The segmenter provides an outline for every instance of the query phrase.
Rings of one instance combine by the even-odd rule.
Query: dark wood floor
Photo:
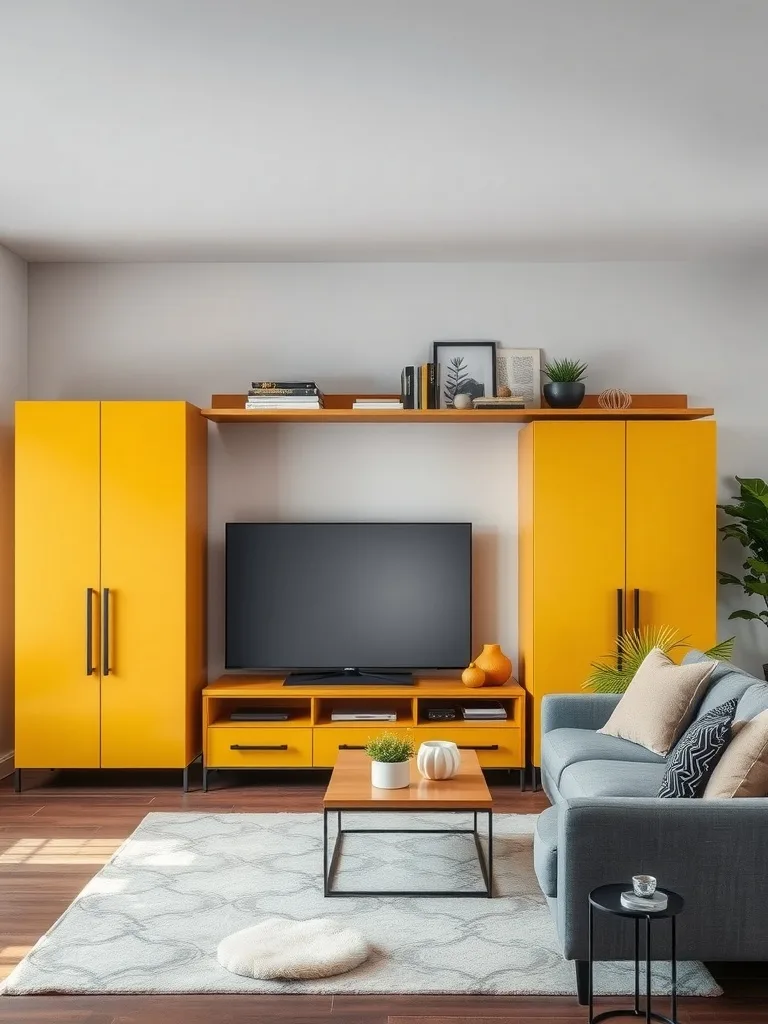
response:
[[[0,782],[0,978],[5,976],[149,811],[199,810],[214,811],[318,810],[327,775],[233,776],[215,782],[207,795],[197,791],[183,796],[176,774],[25,773],[23,794],[13,794],[9,778]],[[573,998],[374,996],[218,996],[0,997],[0,1022],[18,1024],[41,1022],[75,1024],[286,1024],[487,1024],[584,1024],[586,1013]],[[682,1024],[743,1024],[768,1021],[768,968],[764,965],[715,965],[713,969],[727,993],[723,999],[682,999],[679,1017]],[[522,793],[503,775],[491,783],[498,811],[533,813],[547,805],[543,794]]]

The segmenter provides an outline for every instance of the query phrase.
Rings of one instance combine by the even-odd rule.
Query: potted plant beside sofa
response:
[[[737,476],[736,480],[739,485],[739,494],[732,499],[739,504],[724,504],[717,507],[736,520],[718,528],[724,539],[733,539],[739,541],[746,557],[742,565],[743,575],[739,576],[725,571],[718,572],[719,584],[739,586],[747,596],[760,598],[766,606],[764,610],[738,609],[730,614],[729,619],[741,619],[757,621],[768,627],[768,484],[760,478],[741,478]],[[764,678],[768,681],[768,663],[763,663]]]

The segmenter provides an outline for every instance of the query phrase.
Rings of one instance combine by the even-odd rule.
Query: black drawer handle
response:
[[[459,744],[457,748],[461,750],[465,749],[479,751],[489,751],[498,750],[499,748],[498,744],[486,745],[463,745]]]
[[[276,751],[289,749],[287,744],[273,745],[250,745],[232,744],[230,746],[230,750],[234,750],[247,751],[252,750],[256,751],[261,750],[265,751],[270,750]]]
[[[365,745],[359,745],[339,744],[338,747],[339,750],[365,750]]]

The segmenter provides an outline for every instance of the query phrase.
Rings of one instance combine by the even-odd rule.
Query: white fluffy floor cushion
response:
[[[368,947],[364,938],[357,932],[332,919],[320,919],[297,921],[278,918],[268,918],[256,925],[239,931],[223,939],[218,946],[217,957],[220,964],[232,973],[261,980],[288,979],[316,979],[346,973],[365,961],[368,955]]]

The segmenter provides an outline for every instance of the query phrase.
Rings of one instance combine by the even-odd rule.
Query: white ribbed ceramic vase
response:
[[[394,789],[407,788],[410,783],[410,762],[381,762],[373,760],[371,764],[371,783],[374,788],[385,789]]]
[[[417,768],[423,777],[432,780],[443,780],[451,778],[457,774],[460,764],[460,755],[456,744],[451,741],[433,740],[423,742],[419,748],[417,756]]]

